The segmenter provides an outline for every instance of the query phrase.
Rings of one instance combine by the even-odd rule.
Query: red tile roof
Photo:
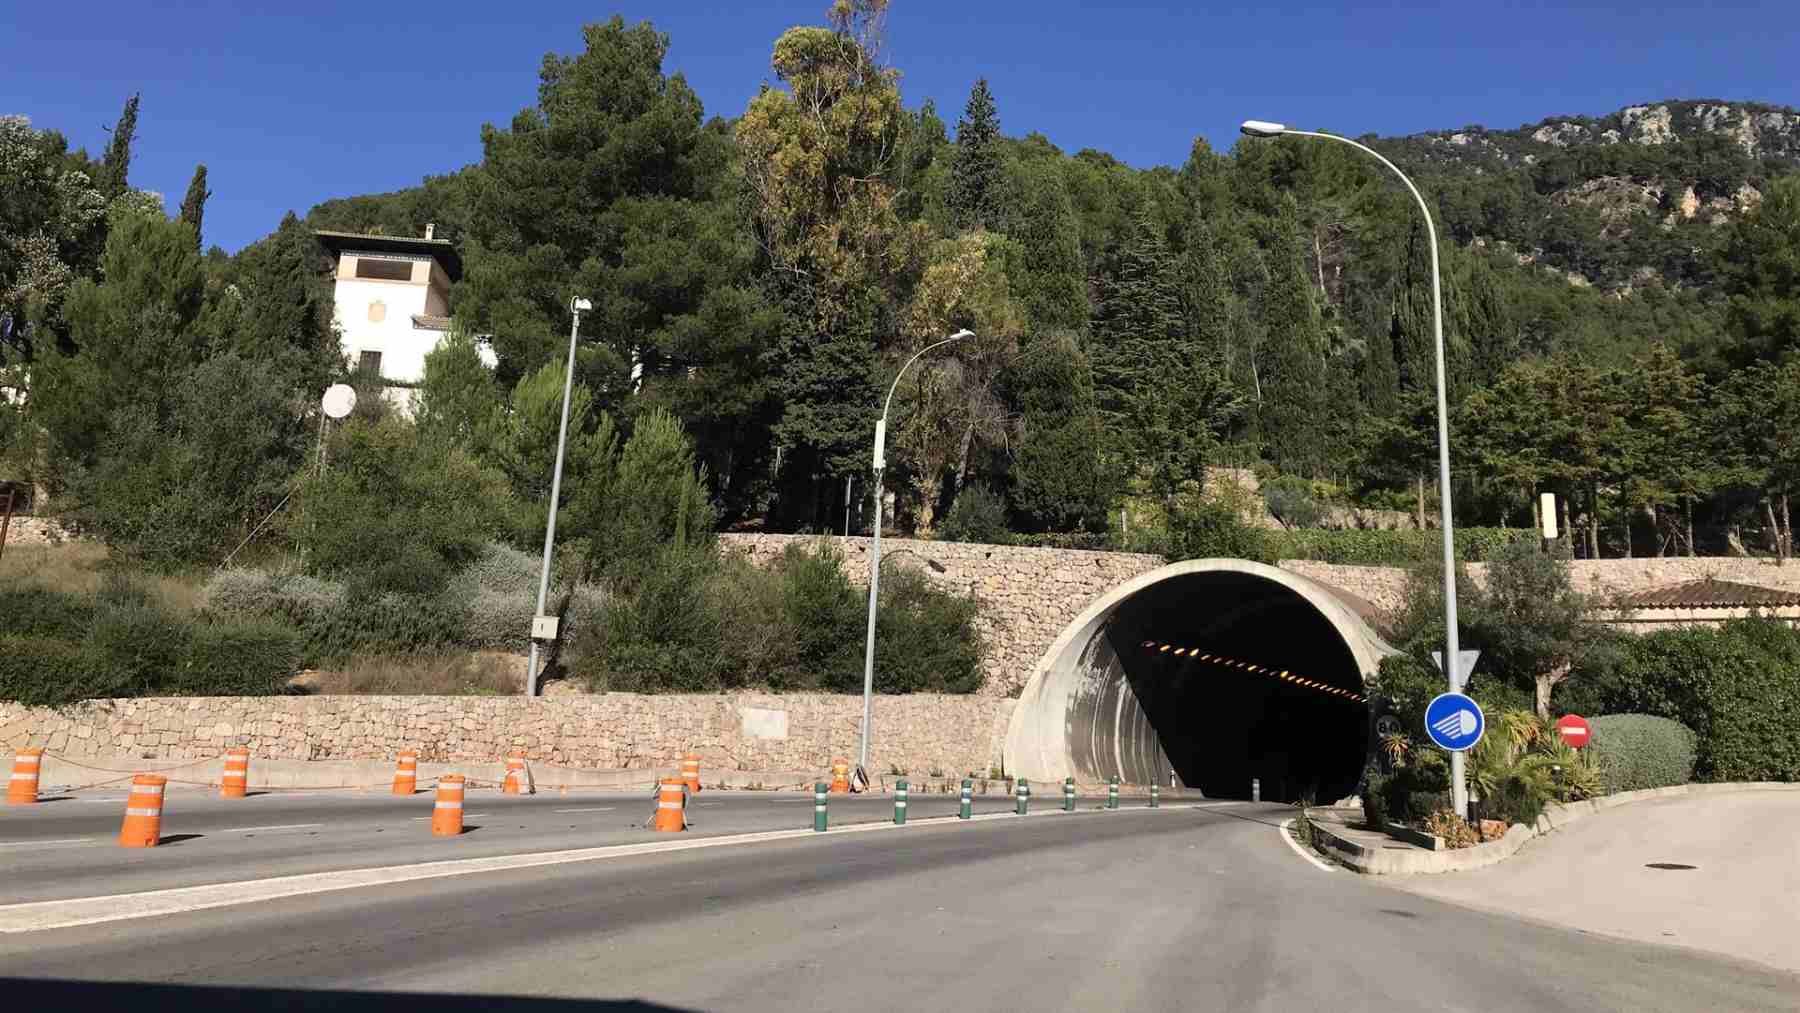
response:
[[[1787,607],[1800,606],[1800,592],[1790,591],[1710,578],[1703,578],[1639,592],[1628,596],[1622,601],[1626,607],[1636,609],[1665,609]]]

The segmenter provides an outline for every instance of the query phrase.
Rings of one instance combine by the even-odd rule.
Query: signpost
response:
[[[1581,749],[1589,743],[1591,736],[1591,727],[1585,719],[1577,715],[1569,714],[1556,720],[1556,728],[1563,741],[1572,748]]]
[[[1470,698],[1460,693],[1444,693],[1433,699],[1427,707],[1425,717],[1426,732],[1434,743],[1445,750],[1455,753],[1467,751],[1479,743],[1485,728],[1485,718],[1478,704]]]

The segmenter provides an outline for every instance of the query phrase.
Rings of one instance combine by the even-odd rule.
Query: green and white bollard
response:
[[[897,825],[902,825],[906,823],[908,792],[908,782],[900,779],[896,784],[893,822]]]
[[[1115,775],[1110,778],[1109,782],[1107,806],[1108,809],[1117,809],[1119,800],[1119,778]]]
[[[1159,808],[1159,786],[1154,781],[1150,786],[1150,793],[1149,808]]]
[[[961,781],[959,818],[966,820],[972,818],[972,782],[969,778]]]
[[[815,793],[814,800],[815,804],[813,829],[818,832],[823,832],[827,830],[827,798],[829,785],[823,782],[817,782],[815,786]]]
[[[1027,815],[1030,793],[1028,779],[1020,778],[1017,783],[1016,796],[1016,815]]]
[[[1075,803],[1076,791],[1073,777],[1066,777],[1062,787],[1063,797],[1063,811],[1070,812],[1075,811]]]

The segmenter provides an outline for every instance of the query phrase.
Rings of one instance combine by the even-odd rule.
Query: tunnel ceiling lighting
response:
[[[1150,640],[1146,640],[1140,645],[1144,648],[1148,649],[1156,646],[1157,642]]]
[[[1160,652],[1168,652],[1171,648],[1172,645],[1167,644],[1163,644],[1160,648]]]

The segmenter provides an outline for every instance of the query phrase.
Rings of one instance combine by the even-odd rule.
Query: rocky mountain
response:
[[[1521,263],[1540,263],[1566,274],[1572,283],[1621,290],[1657,283],[1678,287],[1706,287],[1721,227],[1757,204],[1769,179],[1800,170],[1800,111],[1784,106],[1711,100],[1674,100],[1631,106],[1605,116],[1557,116],[1506,131],[1474,126],[1376,141],[1378,147],[1419,175],[1437,195],[1446,231],[1464,243],[1512,246]]]

